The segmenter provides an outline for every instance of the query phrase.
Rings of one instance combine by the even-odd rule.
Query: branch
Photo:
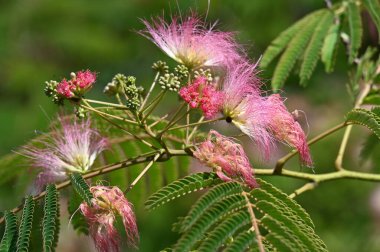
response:
[[[120,169],[128,167],[133,165],[142,163],[150,161],[154,159],[161,150],[162,153],[163,149],[158,151],[156,151],[149,153],[145,154],[119,162],[104,166],[93,170],[83,175],[83,178],[86,179],[92,178],[101,175]],[[179,150],[169,150],[166,156],[161,154],[159,158],[156,159],[157,162],[161,162],[166,161],[173,156],[177,156],[188,155],[185,151]],[[67,187],[71,184],[71,180],[66,180],[56,185],[57,191]],[[38,200],[42,198],[46,195],[46,190],[37,195],[33,196],[33,200]],[[22,210],[24,202],[17,207],[9,211],[15,213],[16,213]],[[0,224],[4,222],[4,216],[0,220]]]
[[[312,190],[318,185],[318,184],[314,182],[311,182],[307,183],[301,187],[297,189],[291,194],[289,196],[290,198],[294,198],[299,195],[307,191]]]

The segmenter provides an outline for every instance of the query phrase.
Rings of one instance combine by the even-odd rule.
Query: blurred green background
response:
[[[50,120],[59,109],[43,93],[44,82],[51,79],[58,80],[69,75],[71,71],[90,69],[99,73],[97,84],[90,96],[101,98],[103,86],[118,72],[137,76],[139,84],[146,85],[152,81],[151,63],[159,59],[167,59],[152,43],[135,32],[143,27],[139,19],[163,14],[167,17],[180,11],[183,15],[193,9],[204,16],[208,8],[208,0],[181,1],[135,0],[90,1],[78,0],[55,1],[43,0],[0,1],[0,155],[6,154],[23,144],[38,132],[46,130]],[[377,184],[350,180],[331,182],[321,185],[315,190],[304,194],[297,198],[310,214],[315,223],[317,231],[331,251],[380,251],[380,188]],[[219,29],[237,31],[238,40],[244,44],[253,58],[258,59],[273,38],[296,20],[312,10],[324,7],[324,1],[306,0],[302,1],[286,0],[275,1],[253,0],[211,0],[207,19],[212,22],[218,19]],[[327,76],[320,65],[307,88],[299,88],[296,77],[291,78],[283,93],[288,98],[287,105],[290,110],[301,109],[307,113],[310,136],[314,136],[324,130],[341,122],[352,104],[345,87],[347,66],[343,51],[341,47],[335,73]],[[138,211],[141,240],[140,251],[159,251],[176,241],[177,235],[169,230],[176,217],[185,214],[195,197],[188,197],[174,202],[152,213]],[[313,146],[312,151],[316,164],[315,172],[332,171],[342,133],[341,132]],[[31,181],[29,170],[24,167],[14,167],[25,170],[24,175],[10,181],[0,188],[0,210],[16,206],[25,194],[25,181]],[[369,133],[356,127],[349,144],[345,164],[350,169],[380,171],[372,162],[360,163],[357,157],[364,137]],[[58,251],[92,251],[93,247],[88,239],[77,238],[68,225],[63,223]],[[288,193],[302,185],[300,181],[281,178],[269,179]],[[271,69],[261,71],[263,80],[269,88]],[[273,160],[285,153],[288,149],[284,148],[274,155]],[[295,159],[287,165],[299,170]],[[256,167],[263,164],[255,163]]]

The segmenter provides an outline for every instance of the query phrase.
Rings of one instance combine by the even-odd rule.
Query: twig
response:
[[[314,182],[310,182],[303,185],[303,186],[297,189],[291,194],[289,196],[290,198],[294,198],[299,195],[307,191],[312,190],[318,185],[318,184]]]
[[[154,156],[154,157],[143,170],[130,185],[125,191],[125,193],[129,192],[138,182],[146,173],[150,168],[157,160],[163,153],[163,151],[161,151]]]
[[[192,123],[184,125],[180,125],[175,127],[169,128],[168,131],[175,130],[183,128],[187,128],[195,126],[197,126],[210,123],[226,119],[223,117],[220,118],[218,118],[205,121],[195,122],[197,123]]]

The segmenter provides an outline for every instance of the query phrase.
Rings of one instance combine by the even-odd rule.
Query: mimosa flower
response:
[[[88,223],[90,234],[94,241],[96,248],[101,252],[115,252],[120,251],[120,237],[114,225],[117,216],[121,217],[127,237],[128,244],[135,246],[139,240],[136,219],[131,205],[122,192],[118,187],[94,186],[90,188],[90,190],[94,197],[92,200],[92,206],[90,206],[85,202],[80,205],[81,211]]]
[[[300,125],[294,118],[292,114],[288,111],[283,102],[279,94],[273,94],[267,98],[266,102],[271,111],[272,111],[270,123],[270,128],[272,133],[277,140],[285,143],[292,147],[296,148],[299,152],[301,164],[309,167],[313,167],[313,164],[310,153],[305,134]]]
[[[254,171],[244,151],[243,147],[239,144],[213,130],[211,130],[206,141],[202,142],[196,149],[193,154],[196,158],[209,167],[211,167],[223,181],[231,181],[235,179],[242,181],[251,188],[259,187],[254,177]]]
[[[152,24],[145,20],[142,22],[146,25],[146,30],[140,33],[148,38],[170,57],[182,64],[191,69],[197,68],[203,66],[217,66],[224,67],[232,64],[241,58],[241,51],[234,39],[233,33],[227,32],[216,31],[212,25],[209,29],[196,15],[190,15],[179,22],[177,17],[173,17],[171,23],[167,23],[164,19],[159,17],[153,20]]]
[[[75,172],[83,173],[89,170],[93,164],[98,154],[106,148],[107,144],[107,140],[101,136],[99,134],[96,130],[92,129],[90,120],[77,121],[75,120],[71,123],[69,119],[59,118],[62,129],[56,129],[49,136],[38,141],[38,147],[32,146],[26,146],[23,150],[23,154],[30,158],[34,167],[42,169],[37,178],[37,186],[41,187],[46,184],[62,180],[66,178],[68,173]]]
[[[242,62],[229,70],[223,84],[223,90],[225,98],[223,105],[223,113],[226,117],[226,121],[232,123],[253,140],[258,145],[259,150],[263,152],[266,159],[268,159],[273,145],[273,138],[268,129],[269,122],[271,118],[271,110],[270,112],[264,98],[260,94],[261,81],[256,76],[256,66],[246,62]]]
[[[224,97],[223,93],[216,90],[215,86],[208,83],[206,77],[201,76],[196,78],[192,83],[180,89],[179,94],[190,106],[192,108],[200,108],[206,118],[211,118],[215,116],[219,111],[223,103]]]

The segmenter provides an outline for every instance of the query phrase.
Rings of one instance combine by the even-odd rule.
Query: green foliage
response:
[[[346,122],[365,126],[369,129],[379,138],[380,138],[380,117],[379,108],[376,108],[371,111],[363,109],[355,109],[349,112],[346,117]]]
[[[378,31],[380,30],[380,4],[378,0],[363,0],[363,2],[366,8],[370,14],[376,26]],[[380,32],[379,34],[379,43],[380,41]]]
[[[357,1],[349,1],[348,4],[348,9],[347,13],[349,28],[350,33],[349,50],[349,60],[352,64],[357,56],[358,52],[358,51],[361,45],[363,32],[360,12],[360,8]]]
[[[59,197],[58,192],[55,185],[47,185],[46,192],[44,208],[44,214],[42,226],[43,238],[43,243],[44,251],[54,251],[57,244],[59,231]]]
[[[282,87],[284,84],[295,64],[297,60],[301,57],[305,50],[312,36],[316,26],[318,24],[323,13],[327,11],[318,11],[313,13],[315,14],[308,18],[308,22],[307,22],[302,26],[300,28],[290,41],[288,44],[277,65],[272,78],[272,89],[276,90]]]
[[[89,229],[88,225],[84,217],[81,213],[79,207],[82,202],[83,202],[81,197],[73,190],[71,190],[69,199],[68,204],[68,211],[70,215],[70,222],[73,227],[79,234],[84,233],[82,234],[88,235],[89,233],[88,229]]]
[[[173,247],[173,251],[188,251],[192,250],[203,251],[217,251],[223,248],[227,251],[245,251],[250,248],[257,252],[257,240],[265,240],[263,246],[269,250],[284,251],[327,251],[325,244],[315,233],[313,224],[309,216],[302,207],[279,190],[263,180],[257,179],[261,187],[248,191],[239,184],[234,182],[226,183],[218,183],[204,195],[194,204],[186,217],[180,219],[173,228],[183,234]],[[171,183],[167,186],[172,195],[181,195],[181,188],[176,189]],[[255,225],[259,225],[259,230],[253,231]],[[217,177],[213,177],[215,181],[220,181]],[[200,173],[203,177],[208,173]],[[158,198],[163,198],[162,192]],[[210,181],[209,176],[205,180]]]
[[[310,14],[300,20],[284,31],[274,40],[271,43],[265,51],[262,58],[260,62],[260,66],[261,68],[265,68],[285,49],[288,44],[292,39],[299,31],[301,29],[302,29],[312,18],[313,20],[315,15],[319,15],[320,11],[318,11]]]
[[[162,188],[158,191],[149,197],[145,203],[146,209],[152,210],[177,198],[185,195],[217,184],[221,182],[215,174],[209,173],[196,173],[175,181]]]
[[[81,174],[76,173],[72,173],[71,175],[70,173],[70,179],[73,187],[78,194],[82,199],[84,201],[89,205],[91,206],[92,204],[91,199],[92,201],[93,196],[90,190],[89,186],[83,178]]]
[[[14,251],[17,239],[17,221],[16,216],[13,212],[7,211],[4,213],[5,223],[5,229],[0,245],[0,252],[3,252]]]
[[[322,49],[321,54],[321,60],[325,65],[325,71],[329,73],[333,71],[335,62],[335,58],[339,40],[340,26],[340,22],[337,22],[329,28],[327,35],[325,38]]]
[[[300,82],[302,85],[306,85],[306,83],[310,78],[316,66],[319,59],[320,53],[323,46],[324,39],[329,32],[329,28],[335,26],[331,26],[334,19],[334,14],[330,11],[326,11],[321,17],[319,22],[304,53],[303,60],[300,70]]]
[[[34,211],[35,203],[32,196],[28,196],[25,200],[20,224],[19,229],[17,244],[17,251],[28,251],[29,245],[32,226],[33,220],[33,215]]]

